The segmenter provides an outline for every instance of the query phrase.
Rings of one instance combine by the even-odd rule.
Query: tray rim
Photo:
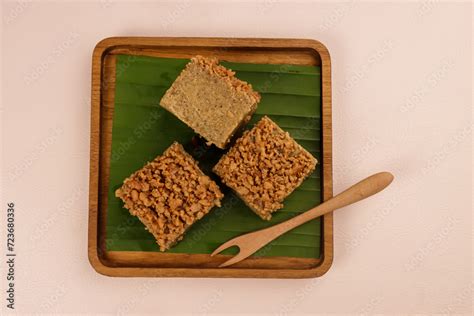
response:
[[[322,147],[323,163],[323,199],[326,200],[332,197],[332,111],[331,78],[331,63],[328,49],[321,42],[312,39],[246,38],[197,37],[109,37],[98,42],[94,49],[92,57],[91,112],[91,126],[89,196],[88,245],[88,258],[91,265],[98,273],[108,276],[135,277],[229,277],[252,278],[307,278],[323,276],[330,268],[333,260],[333,217],[332,213],[323,216],[323,232],[322,259],[317,266],[307,269],[294,269],[220,268],[168,268],[146,267],[115,267],[104,264],[100,257],[98,226],[99,208],[100,135],[100,125],[102,98],[102,66],[107,52],[115,48],[137,45],[146,47],[151,46],[221,47],[278,48],[310,49],[316,52],[321,60],[322,92],[322,123],[323,143]]]

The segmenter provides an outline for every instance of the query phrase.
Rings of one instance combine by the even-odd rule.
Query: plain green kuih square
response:
[[[145,230],[143,224],[123,207],[123,202],[114,195],[115,190],[121,186],[124,179],[160,154],[174,142],[179,142],[199,163],[200,168],[219,183],[218,177],[210,171],[224,152],[214,147],[206,151],[191,129],[159,105],[160,99],[190,59],[159,58],[142,56],[118,55],[116,65],[115,109],[114,109],[106,233],[106,248],[110,251],[159,251],[153,236]],[[262,97],[257,109],[246,129],[250,128],[266,114],[319,161],[315,171],[284,201],[284,208],[275,213],[270,222],[261,220],[228,188],[220,184],[224,197],[221,208],[216,208],[194,225],[186,234],[183,240],[167,252],[174,253],[209,254],[221,244],[236,236],[273,225],[290,218],[321,203],[322,199],[321,112],[321,86],[320,67],[309,66],[255,64],[221,62],[222,65],[235,71],[237,78],[249,82]],[[285,234],[260,250],[256,255],[310,258],[319,258],[322,238],[321,219],[316,219]],[[222,253],[233,254],[237,251],[231,248]]]

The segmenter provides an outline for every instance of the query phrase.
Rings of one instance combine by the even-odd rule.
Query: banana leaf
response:
[[[317,158],[319,162],[315,171],[284,201],[285,207],[274,214],[271,221],[264,221],[251,211],[232,191],[221,184],[211,170],[224,151],[213,146],[209,147],[188,127],[171,114],[159,106],[160,99],[189,61],[188,59],[158,58],[143,56],[117,55],[116,67],[115,111],[114,109],[106,230],[106,248],[110,251],[159,251],[152,235],[144,229],[143,225],[124,208],[121,200],[115,197],[114,192],[129,175],[160,154],[174,141],[181,143],[190,154],[198,160],[201,169],[219,183],[225,195],[221,208],[216,208],[190,228],[182,241],[167,252],[176,253],[208,254],[230,238],[284,221],[320,203],[322,199],[321,158],[321,87],[320,68],[315,66],[252,64],[221,62],[225,66],[235,71],[237,77],[250,83],[262,96],[259,106],[246,128],[251,128],[263,115],[267,115]],[[321,221],[316,219],[283,235],[258,252],[256,256],[283,256],[309,258],[319,258],[321,242]],[[237,249],[227,249],[226,254],[234,254]]]

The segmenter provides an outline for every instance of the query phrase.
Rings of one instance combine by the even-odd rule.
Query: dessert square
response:
[[[245,132],[242,137],[237,140],[235,144],[219,161],[212,170],[221,178],[222,182],[234,190],[239,197],[258,215],[263,219],[270,220],[272,213],[283,207],[283,200],[299,186],[306,177],[310,175],[315,168],[317,160],[268,117],[264,116],[250,131]]]
[[[223,196],[216,183],[203,173],[199,168],[197,163],[183,148],[179,143],[174,142],[165,152],[125,179],[123,185],[115,191],[116,196],[123,200],[125,206],[133,216],[137,216],[149,232],[153,234],[161,251],[167,250],[182,239],[187,229],[211,210],[215,206],[220,206],[220,202]]]
[[[178,118],[207,140],[209,144],[214,144],[219,148],[224,149],[235,132],[248,121],[256,109],[261,96],[252,89],[251,85],[236,78],[234,72],[218,64],[218,60],[213,58],[207,58],[200,56],[195,56],[186,66],[160,101],[160,105]]]

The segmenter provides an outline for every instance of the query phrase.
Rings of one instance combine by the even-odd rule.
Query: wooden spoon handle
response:
[[[381,172],[370,176],[361,181],[323,203],[291,219],[279,224],[260,231],[261,232],[266,231],[267,238],[268,242],[274,239],[292,229],[320,216],[346,206],[354,203],[371,196],[379,192],[388,186],[393,180],[393,175],[388,172]]]

